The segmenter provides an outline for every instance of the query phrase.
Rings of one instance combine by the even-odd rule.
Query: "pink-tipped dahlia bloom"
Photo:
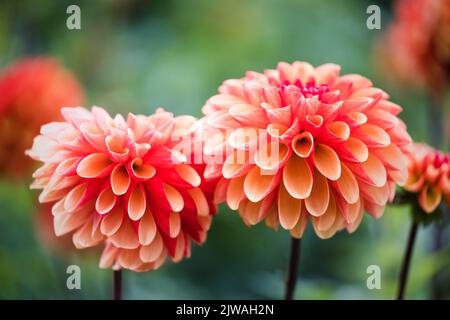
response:
[[[434,149],[426,144],[414,144],[413,152],[408,156],[408,167],[409,175],[406,183],[403,188],[412,193],[418,193],[418,202],[422,209],[427,213],[433,213],[444,198],[450,208],[450,155]]]
[[[425,86],[433,93],[443,90],[450,84],[450,0],[400,0],[396,2],[394,20],[387,33],[380,45],[381,52],[384,58],[388,75],[394,77],[401,83]]]
[[[203,243],[215,209],[201,185],[200,168],[188,164],[188,156],[176,150],[179,137],[191,134],[196,119],[188,116],[175,117],[161,109],[151,116],[129,114],[126,121],[120,114],[113,118],[104,110],[94,106],[91,111],[80,107],[61,109],[65,122],[54,122],[43,126],[40,135],[36,137],[32,149],[27,152],[32,158],[45,164],[34,173],[32,188],[43,189],[38,199],[42,203],[53,203],[54,228],[57,236],[73,232],[73,242],[77,248],[91,247],[106,241],[107,245],[101,260],[101,267],[129,268],[138,272],[158,268],[168,256],[177,261],[189,255],[191,242]]]
[[[57,121],[61,120],[60,107],[79,106],[83,100],[83,90],[77,79],[60,65],[57,61],[50,58],[38,58],[29,58],[21,60],[1,71],[0,80],[0,175],[19,177],[26,175],[33,164],[32,160],[24,155],[25,150],[31,147],[33,139],[38,133],[42,125],[51,121]]]
[[[388,95],[380,89],[373,87],[370,80],[357,74],[340,75],[340,66],[333,64],[326,64],[315,68],[306,62],[282,63],[274,70],[266,70],[262,73],[248,72],[243,79],[226,80],[219,89],[219,94],[210,98],[203,108],[206,140],[204,149],[205,155],[210,157],[205,172],[207,178],[222,177],[217,186],[215,197],[216,202],[226,201],[231,209],[238,210],[246,224],[253,225],[265,219],[267,225],[277,229],[279,224],[295,237],[301,237],[309,219],[319,237],[326,238],[333,236],[336,231],[346,227],[349,232],[355,231],[361,221],[364,210],[376,218],[381,216],[388,201],[393,199],[396,184],[403,184],[407,178],[406,155],[412,143],[405,125],[397,116],[402,108],[388,99]]]

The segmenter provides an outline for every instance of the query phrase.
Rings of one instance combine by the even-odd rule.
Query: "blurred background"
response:
[[[0,1],[0,67],[4,67],[23,57],[43,55],[55,58],[78,78],[85,92],[85,106],[99,105],[112,113],[152,113],[160,105],[177,114],[201,115],[200,108],[226,78],[239,78],[248,70],[261,71],[266,68],[275,68],[278,61],[304,60],[316,65],[329,62],[341,64],[343,73],[360,73],[391,94],[391,99],[405,108],[401,117],[407,124],[414,141],[427,141],[427,98],[422,90],[403,90],[385,80],[379,69],[377,41],[386,30],[392,17],[392,3],[388,1],[323,1],[305,0],[219,1],[197,0],[143,1],[137,0],[105,1]],[[246,228],[238,215],[221,206],[205,245],[193,248],[193,258],[177,264],[168,263],[160,270],[143,273],[124,272],[124,299],[278,299],[283,297],[290,243],[287,231],[275,232],[261,224],[251,229]],[[4,176],[0,180],[0,299],[111,299],[112,271],[98,269],[98,251],[74,253],[70,250],[48,246],[38,222],[37,193],[29,190],[30,176],[19,179]],[[390,206],[378,222],[366,215],[359,230],[350,236],[344,232],[326,241],[318,239],[309,227],[303,239],[296,299],[394,299],[399,271],[410,222],[408,207]],[[420,229],[414,254],[407,292],[407,298],[426,299],[432,297],[431,279],[437,273],[449,283],[450,273],[450,249],[429,250],[432,245],[432,226]],[[81,290],[68,290],[66,286],[66,267],[74,263],[81,267]],[[68,30],[66,26],[66,7],[76,3],[81,9],[81,30]],[[370,30],[366,27],[367,7],[375,3],[381,7],[381,30]],[[369,290],[366,285],[368,265],[378,265],[381,269],[381,290]],[[440,298],[450,298],[450,286],[440,292]],[[448,230],[443,239],[448,242]]]

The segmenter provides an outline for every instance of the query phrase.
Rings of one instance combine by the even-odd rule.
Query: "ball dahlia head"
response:
[[[34,136],[38,134],[41,126],[49,121],[56,121],[61,119],[60,111],[61,107],[78,106],[83,102],[83,90],[77,79],[60,65],[57,61],[51,58],[37,57],[39,58],[29,58],[21,60],[1,71],[0,78],[0,176],[7,176],[20,177],[28,174],[33,164],[32,160],[24,155],[25,150],[31,146]]]
[[[400,83],[411,85],[427,86],[429,91],[436,93],[446,88],[450,83],[450,0],[397,0],[394,12],[394,19],[385,36],[380,43],[380,48],[387,75],[393,77]]]
[[[407,183],[404,185],[404,189],[412,193],[418,194],[418,202],[421,208],[427,213],[431,213],[435,211],[444,198],[450,208],[450,155],[434,149],[427,144],[414,144],[413,151],[408,158],[408,168],[409,174]]]
[[[158,268],[169,257],[176,262],[190,254],[191,241],[203,243],[216,209],[212,202],[211,182],[202,181],[204,165],[189,165],[189,155],[177,151],[178,140],[173,137],[188,136],[193,132],[195,118],[187,116],[176,117],[160,108],[151,116],[129,114],[126,120],[119,114],[113,118],[103,109],[94,106],[91,111],[80,107],[61,109],[65,122],[55,122],[44,125],[39,136],[34,139],[33,147],[27,153],[34,159],[44,163],[35,173],[32,188],[43,189],[38,200],[43,203],[52,203],[54,228],[57,235],[73,233],[73,242],[77,248],[85,248],[107,243],[100,261],[101,268],[125,268],[137,271],[145,271]]]
[[[290,232],[293,237],[301,237],[309,219],[319,237],[328,238],[344,227],[350,232],[355,231],[362,219],[364,210],[377,219],[382,215],[387,202],[394,198],[396,184],[405,184],[407,177],[406,154],[411,146],[411,139],[406,130],[406,126],[397,116],[403,108],[388,100],[388,96],[383,90],[373,87],[369,79],[356,74],[340,75],[340,66],[333,64],[326,64],[315,68],[306,62],[295,62],[291,64],[281,62],[275,70],[266,70],[262,73],[248,72],[243,79],[226,80],[219,89],[219,94],[210,98],[203,108],[204,135],[208,138],[205,144],[204,151],[208,163],[205,172],[205,178],[220,178],[215,195],[215,202],[226,201],[231,209],[238,210],[244,222],[250,226],[264,220],[268,226],[277,229],[279,225]]]

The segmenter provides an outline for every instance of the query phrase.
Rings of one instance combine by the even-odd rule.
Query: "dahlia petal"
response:
[[[398,105],[390,101],[386,100],[381,100],[377,103],[377,107],[390,113],[393,115],[398,115],[402,110],[402,108]]]
[[[138,234],[139,241],[141,245],[145,246],[150,244],[154,239],[157,233],[157,227],[155,221],[151,212],[147,211],[141,219],[139,223]]]
[[[244,222],[245,223],[250,226],[255,225],[259,222],[259,215],[261,204],[261,202],[254,202],[246,200],[241,203],[241,205],[243,208],[240,212]]]
[[[277,203],[278,207],[279,221],[282,227],[288,230],[293,229],[299,220],[302,208],[302,200],[294,198],[289,194],[283,184],[279,187],[278,201]]]
[[[292,146],[293,150],[299,157],[306,158],[313,152],[314,148],[314,139],[310,132],[304,132],[295,136],[292,141]]]
[[[379,187],[384,185],[385,184],[387,179],[387,175],[386,170],[382,162],[375,156],[369,153],[368,159],[360,164],[364,172],[369,179],[374,185]]]
[[[124,268],[132,270],[134,270],[140,267],[142,263],[140,260],[139,256],[139,252],[138,248],[134,248],[132,249],[124,250],[122,249],[119,254],[117,259],[119,264],[120,265]]]
[[[257,151],[254,156],[254,161],[257,166],[262,169],[271,172],[278,170],[290,156],[291,150],[283,143],[269,142],[271,143],[260,145]]]
[[[315,166],[319,172],[329,179],[335,181],[340,177],[341,173],[341,164],[338,156],[334,150],[328,146],[321,144],[317,144],[314,151],[313,155],[313,159]]]
[[[95,153],[90,155],[89,155],[82,159],[78,165],[76,170],[78,175],[83,178],[97,178],[105,175],[110,173],[112,162],[108,157],[108,156],[102,153]]]
[[[302,237],[305,230],[307,226],[308,218],[307,214],[304,209],[302,212],[298,221],[294,228],[290,230],[291,237],[298,238],[298,239]]]
[[[143,187],[142,184],[138,184],[135,189],[131,192],[131,195],[128,201],[127,210],[129,216],[133,221],[137,221],[138,220],[144,215],[146,208],[147,204],[145,192]]]
[[[385,206],[383,205],[379,205],[375,203],[369,202],[365,202],[364,204],[364,208],[367,212],[369,214],[373,217],[377,219],[381,217],[383,215],[385,208]],[[361,218],[362,220],[362,214],[360,218],[358,218],[357,223]],[[348,231],[351,232],[353,231]]]
[[[157,232],[152,242],[147,245],[145,245],[140,248],[139,255],[141,260],[148,263],[150,262],[154,262],[160,257],[163,252],[164,246],[163,240],[160,234],[158,233]]]
[[[281,100],[278,88],[274,86],[272,86],[270,87],[264,88],[264,95],[268,104],[273,106],[275,108],[279,108],[281,105]]]
[[[386,130],[392,128],[400,124],[399,118],[386,111],[379,109],[368,110],[367,114],[369,121],[369,122]]]
[[[305,205],[307,210],[311,215],[316,216],[320,216],[324,214],[329,204],[330,193],[327,178],[321,174],[316,170],[314,170],[313,185],[310,196],[305,199]]]
[[[101,192],[96,201],[95,207],[97,212],[100,214],[104,214],[112,210],[116,202],[116,196],[112,191],[111,187],[107,187]]]
[[[235,130],[229,135],[228,141],[231,146],[236,149],[245,150],[247,150],[258,143],[258,129],[254,128],[239,128]]]
[[[127,161],[128,160],[130,155],[129,156],[130,150],[129,149],[123,146],[124,142],[123,139],[116,136],[110,135],[108,135],[105,140],[107,150],[109,155],[114,161],[123,163]]]
[[[168,184],[164,184],[164,191],[166,198],[169,203],[172,210],[176,212],[180,212],[183,209],[184,205],[184,201],[182,196],[177,189],[176,189],[172,186]]]
[[[81,249],[91,247],[96,245],[103,240],[103,238],[101,234],[97,233],[92,233],[92,218],[90,222],[85,224],[73,234],[72,239],[74,244],[77,249]]]
[[[406,168],[406,158],[403,154],[399,147],[394,144],[389,144],[391,145],[381,148],[377,148],[372,151],[387,167],[391,169],[398,170],[402,168]]]
[[[239,206],[240,201],[244,198],[244,182],[245,176],[241,176],[236,178],[230,179],[227,190],[226,197],[226,201],[231,210],[237,210]]]
[[[121,225],[117,231],[113,234],[110,237],[111,242],[116,246],[120,248],[127,249],[136,249],[139,245],[139,240],[137,234],[132,225],[131,221],[128,219],[124,219]]]
[[[155,167],[150,164],[144,164],[141,158],[134,158],[129,164],[129,172],[131,171],[132,175],[134,176],[135,180],[142,181],[147,180],[151,178],[156,174],[156,170]]]
[[[123,216],[124,216],[121,208],[115,208],[117,209],[113,210],[105,215],[104,216],[101,222],[100,226],[100,230],[104,235],[109,236],[110,236],[116,233],[121,226],[123,221]]]
[[[359,190],[358,183],[356,179],[351,171],[346,165],[342,163],[341,166],[342,168],[341,175],[335,184],[340,193],[347,203],[356,203],[359,198]]]
[[[333,83],[334,81],[339,75],[341,69],[339,65],[330,63],[329,63],[318,66],[314,70],[314,76],[317,84],[324,84]]]
[[[305,128],[304,126],[305,131],[310,133],[314,136],[318,133],[324,122],[324,120],[322,116],[318,115],[307,115],[306,117],[306,121],[304,124]]]
[[[79,129],[83,138],[94,148],[98,150],[103,151],[107,149],[107,147],[105,139],[105,135],[94,123],[86,122],[80,125]]]
[[[386,131],[379,127],[372,124],[366,123],[357,128],[354,134],[360,139],[370,148],[383,147],[388,146],[391,142],[390,136]]]
[[[338,214],[336,204],[332,196],[330,196],[330,202],[328,207],[324,214],[312,220],[318,230],[321,231],[326,231],[330,229],[333,225]]]
[[[380,206],[384,206],[387,202],[390,194],[388,185],[387,184],[381,187],[374,186],[366,184],[362,182],[360,182],[360,187],[361,193],[366,201],[364,202],[367,203],[367,202],[376,204]]]
[[[61,113],[66,121],[70,123],[76,127],[77,129],[83,123],[92,121],[92,116],[90,112],[84,108],[80,107],[71,108],[67,107],[63,107],[65,108],[61,108]]]
[[[77,186],[70,191],[65,198],[64,205],[64,209],[69,212],[71,212],[78,208],[85,196],[87,192],[87,185],[88,184],[84,183]]]
[[[292,112],[291,111],[291,106],[287,106],[276,108],[266,103],[262,103],[260,106],[266,110],[269,121],[273,123],[278,123],[283,125],[289,127],[291,123]]]
[[[175,166],[175,170],[182,179],[188,183],[193,187],[197,187],[199,186],[201,182],[201,178],[195,169],[188,165],[180,164],[182,165],[179,165]]]
[[[418,200],[421,207],[426,213],[431,213],[436,210],[436,209],[441,201],[442,197],[442,191],[438,188],[428,185],[421,191],[419,195],[419,199]]]
[[[242,124],[245,125],[250,125],[255,126],[261,128],[265,128],[267,125],[268,119],[267,119],[265,110],[259,107],[249,104],[234,104],[229,110],[230,115]],[[260,104],[255,104],[258,105]]]
[[[181,229],[181,221],[180,214],[176,212],[171,212],[169,215],[169,225],[170,237],[173,238],[177,237],[180,233]]]
[[[262,174],[261,170],[258,166],[254,166],[248,173],[245,177],[244,184],[244,192],[248,199],[253,202],[257,202],[261,200],[269,193],[275,188],[278,183],[279,179],[279,175]]]
[[[360,140],[356,138],[350,137],[344,144],[340,151],[340,157],[345,160],[352,162],[365,162],[369,155],[369,151],[366,145]]]
[[[310,194],[312,189],[313,182],[313,178],[311,170],[306,160],[300,157],[293,155],[284,168],[283,173],[283,182],[287,190],[292,197],[299,199],[303,199],[307,198]]]
[[[65,212],[61,214],[55,215],[53,221],[55,233],[56,236],[60,236],[68,233],[76,229],[85,223],[89,217],[90,212],[84,208],[74,212]]]
[[[350,128],[345,122],[339,121],[334,121],[336,122],[331,122],[326,125],[327,131],[324,131],[324,135],[326,140],[330,143],[338,143],[346,141],[350,136]]]
[[[103,269],[106,269],[111,267],[116,259],[119,249],[110,243],[108,243],[102,253],[100,258],[99,267]]]
[[[190,196],[194,202],[196,207],[196,211],[198,215],[203,216],[208,216],[210,213],[208,201],[205,195],[200,188],[195,188],[187,191]]]
[[[117,195],[122,195],[126,193],[127,192],[131,182],[131,180],[125,167],[125,166],[119,164],[115,166],[111,174],[111,176],[110,181],[113,192]]]
[[[226,201],[227,194],[228,182],[230,180],[224,179],[223,178],[218,180],[214,193],[214,201],[212,201],[216,204],[220,204]]]

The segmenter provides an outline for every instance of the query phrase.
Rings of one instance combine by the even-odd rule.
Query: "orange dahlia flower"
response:
[[[399,81],[409,84],[426,85],[433,91],[445,89],[450,80],[450,0],[401,0],[396,3],[394,20],[381,44],[382,49],[385,53],[385,61],[388,65],[388,71],[390,75],[397,77]]]
[[[38,135],[41,124],[60,119],[60,108],[66,106],[77,106],[83,102],[83,91],[77,79],[70,73],[64,69],[54,60],[50,58],[30,58],[22,60],[3,70],[0,75],[0,175],[23,176],[32,165],[32,161],[24,155],[24,151],[30,147],[34,136]]]
[[[177,143],[173,136],[190,134],[195,119],[191,117],[176,117],[161,109],[151,116],[129,114],[126,120],[120,115],[112,119],[104,109],[93,107],[92,112],[80,107],[61,109],[65,122],[54,122],[43,126],[40,135],[35,138],[32,149],[27,152],[31,157],[44,163],[35,173],[32,188],[43,189],[38,200],[43,203],[53,203],[54,228],[57,236],[73,232],[73,242],[77,248],[92,247],[107,240],[107,246],[101,261],[101,267],[115,266],[141,271],[157,268],[169,256],[176,261],[189,254],[191,240],[202,244],[215,209],[201,187],[202,180],[195,166],[188,164],[188,157],[175,149]]]
[[[414,144],[414,152],[409,155],[408,160],[408,167],[409,175],[406,183],[403,188],[412,193],[418,193],[418,201],[421,207],[426,213],[430,213],[434,212],[444,198],[450,207],[450,155],[434,149],[426,144]]]
[[[364,209],[373,216],[379,218],[382,214],[386,203],[393,198],[396,184],[403,184],[407,178],[406,154],[412,142],[404,124],[397,116],[402,108],[388,99],[388,95],[380,89],[372,87],[371,81],[359,75],[353,74],[340,76],[340,66],[328,63],[315,68],[304,62],[285,63],[281,62],[276,70],[267,70],[263,73],[249,72],[241,79],[226,80],[219,89],[219,94],[209,99],[203,108],[205,129],[205,134],[208,138],[204,148],[205,155],[210,157],[205,172],[207,178],[222,177],[217,186],[215,197],[217,202],[226,201],[230,208],[238,210],[246,224],[253,225],[264,219],[269,226],[276,228],[280,225],[295,237],[301,237],[309,219],[319,237],[328,239],[345,226],[349,232],[355,231],[361,221]]]

